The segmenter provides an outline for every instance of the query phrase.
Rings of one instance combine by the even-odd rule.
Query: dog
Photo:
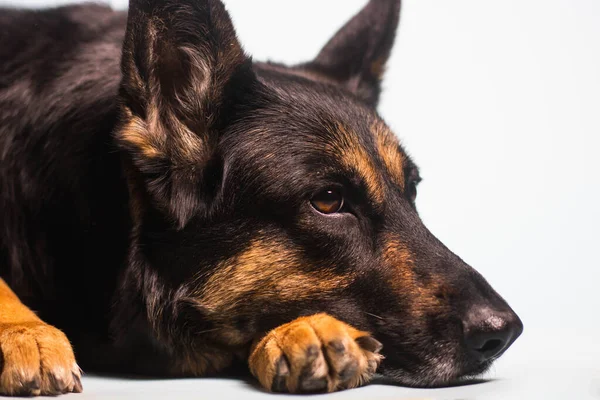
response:
[[[75,5],[41,11],[6,9],[0,12],[0,347],[0,393],[7,395],[51,395],[82,391],[80,364],[86,371],[177,377],[192,377],[247,371],[268,391],[296,393],[332,392],[367,384],[377,371],[403,385],[426,387],[446,385],[483,373],[522,333],[523,323],[483,277],[444,246],[425,228],[415,208],[419,170],[376,110],[383,74],[393,46],[400,15],[400,0],[372,0],[329,41],[313,61],[291,66],[253,61],[242,49],[227,11],[220,0],[131,0],[128,14],[95,4]]]

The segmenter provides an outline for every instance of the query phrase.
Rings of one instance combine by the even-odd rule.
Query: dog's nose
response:
[[[512,310],[504,311],[495,310],[489,306],[477,306],[471,308],[463,322],[463,326],[466,346],[472,356],[480,361],[485,361],[500,355],[516,340],[523,330],[523,325],[520,319]]]

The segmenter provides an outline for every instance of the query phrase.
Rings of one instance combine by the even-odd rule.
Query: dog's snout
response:
[[[511,310],[495,310],[488,305],[484,306],[476,306],[471,308],[463,321],[464,339],[468,350],[472,357],[477,359],[482,362],[501,355],[520,335],[523,330],[523,324],[517,315]]]

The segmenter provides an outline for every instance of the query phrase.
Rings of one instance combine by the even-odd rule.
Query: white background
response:
[[[418,207],[427,226],[448,246],[482,273],[524,320],[525,333],[499,363],[497,369],[520,362],[567,359],[594,365],[599,354],[600,324],[599,320],[600,248],[600,0],[405,0],[397,43],[388,68],[380,112],[397,133],[421,169],[424,180],[419,189]],[[335,31],[367,2],[362,0],[225,0],[246,50],[256,58],[295,63],[311,59]],[[0,4],[40,5],[57,4],[44,1],[12,1],[0,0]],[[590,383],[590,391],[600,396],[600,369],[596,369],[598,379]],[[126,8],[126,1],[115,0],[113,6]]]

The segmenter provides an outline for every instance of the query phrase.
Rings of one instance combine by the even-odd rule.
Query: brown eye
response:
[[[318,211],[324,214],[331,214],[339,212],[342,208],[344,204],[344,199],[340,192],[336,190],[332,189],[328,189],[321,192],[316,195],[311,199],[311,203],[314,208]]]
[[[408,194],[412,202],[414,203],[417,197],[417,183],[413,181],[413,182],[410,183],[408,189]]]

